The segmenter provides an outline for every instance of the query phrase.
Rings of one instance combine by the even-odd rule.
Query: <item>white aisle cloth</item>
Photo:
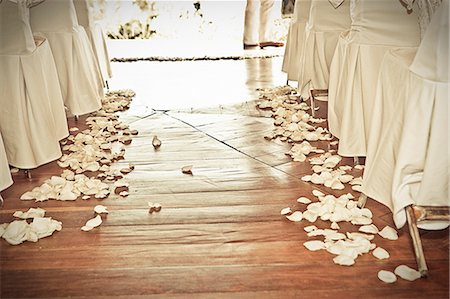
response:
[[[31,169],[54,160],[61,156],[59,141],[68,135],[67,122],[55,64],[48,41],[42,37],[33,38],[29,22],[29,11],[25,0],[20,0],[15,2],[4,0],[0,5],[0,35],[2,39],[0,46],[0,131],[2,135],[9,164],[19,168]]]
[[[328,89],[330,66],[339,36],[344,31],[350,29],[350,14],[349,1],[343,1],[336,9],[328,0],[312,0],[308,20],[305,29],[305,39],[303,53],[300,63],[300,68],[298,80],[299,91],[304,99],[308,98],[311,89]]]
[[[70,112],[75,115],[81,115],[95,111],[100,108],[103,95],[103,83],[100,71],[95,61],[95,57],[87,35],[83,27],[78,25],[75,9],[72,0],[46,0],[46,1],[32,8],[30,13],[31,25],[33,32],[38,32],[43,34],[49,41],[56,64],[59,80],[64,101]]]
[[[299,76],[299,72],[300,64],[305,38],[305,28],[309,15],[310,8],[311,4],[311,0],[297,0],[295,3],[293,17],[290,24],[287,38],[285,50],[282,67],[282,71],[286,73],[288,80],[298,81]]]
[[[79,25],[83,26],[87,34],[94,52],[95,54],[96,61],[99,67],[103,80],[105,81],[112,77],[112,71],[108,51],[106,44],[105,35],[102,28],[100,24],[94,20],[89,5],[86,0],[74,0],[75,8]]]
[[[11,175],[10,170],[7,159],[3,141],[2,137],[0,132],[0,191],[1,191],[7,188],[12,185],[13,181]]]
[[[273,37],[272,29],[274,18],[274,0],[247,0],[245,12],[244,27],[244,36],[243,40],[244,44],[251,45],[258,45],[259,43],[272,41]]]
[[[420,41],[420,33],[416,10],[409,14],[398,0],[351,0],[351,29],[341,34],[333,59],[330,72],[330,80],[328,98],[328,118],[329,128],[332,134],[339,138],[338,154],[345,156],[366,156],[366,147],[370,132],[373,105],[380,66],[384,55],[388,50],[397,47],[417,47]]]

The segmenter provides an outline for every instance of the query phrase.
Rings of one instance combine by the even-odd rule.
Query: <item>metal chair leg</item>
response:
[[[0,208],[2,208],[4,204],[4,200],[2,196],[1,195],[0,193]]]
[[[422,277],[428,277],[428,269],[425,258],[424,254],[421,240],[418,228],[417,227],[417,223],[416,219],[412,205],[406,207],[406,213],[409,230],[413,244],[416,261],[418,266],[418,270]]]
[[[360,208],[364,208],[365,205],[367,201],[367,195],[366,195],[362,192],[359,197],[357,205]]]
[[[25,170],[25,174],[28,180],[32,180],[32,177],[31,170]]]
[[[109,86],[108,80],[105,80],[105,81],[106,86],[108,93],[110,89]]]
[[[353,157],[354,165],[355,166],[360,165],[359,161],[359,157]]]
[[[74,119],[77,123],[79,121],[79,117],[80,116],[76,115],[75,114]]]

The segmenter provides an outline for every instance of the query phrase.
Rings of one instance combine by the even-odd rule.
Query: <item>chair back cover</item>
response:
[[[78,26],[78,21],[74,5],[72,0],[47,0],[36,6],[31,8],[31,25],[33,32],[37,32],[41,31],[46,32],[72,32],[72,30]]]
[[[358,32],[358,42],[361,44],[374,44],[379,45],[405,47],[418,45],[420,41],[420,29],[418,25],[418,20],[417,9],[408,12],[399,0],[350,0],[351,29]]]
[[[14,1],[6,0],[0,1],[0,35],[1,39],[0,46],[0,54],[9,55],[15,55],[29,53],[33,52],[36,48],[31,29],[29,19],[29,10],[25,0],[18,0]]]
[[[73,0],[73,2],[75,9],[78,22],[78,24],[86,28],[88,28],[94,26],[95,21],[92,16],[89,5],[86,0]]]
[[[448,82],[448,68],[449,62],[448,58],[449,52],[449,0],[444,0],[441,6],[434,15],[429,25],[428,26],[413,62],[410,67],[411,71],[417,74],[421,77],[432,81],[441,82]]]
[[[328,31],[342,31],[346,30],[350,28],[350,24],[349,1],[344,1],[341,5],[336,8],[327,0],[312,0],[311,3],[307,26],[306,26],[308,30],[319,32]]]
[[[297,22],[300,20],[306,20],[308,19],[311,5],[311,0],[296,0],[294,8],[293,19],[292,17],[292,22]]]

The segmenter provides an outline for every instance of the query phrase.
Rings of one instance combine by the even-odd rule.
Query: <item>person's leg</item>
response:
[[[258,31],[259,17],[258,13],[259,13],[260,0],[247,0],[245,12],[244,31],[244,39],[243,37],[244,48],[247,44],[249,46],[256,46],[259,44]]]
[[[259,38],[259,43],[261,47],[271,46],[278,47],[285,45],[281,42],[274,42],[273,29],[275,16],[274,5],[274,0],[261,0],[260,15]]]

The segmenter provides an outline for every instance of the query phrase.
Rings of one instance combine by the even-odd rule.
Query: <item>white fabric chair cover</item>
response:
[[[394,171],[398,155],[399,143],[402,133],[404,118],[405,105],[408,100],[409,79],[410,75],[409,67],[413,60],[416,53],[417,49],[394,49],[387,52],[381,64],[378,80],[377,89],[373,107],[373,114],[370,131],[370,137],[368,141],[364,172],[363,177],[362,192],[369,197],[379,202],[393,210],[392,193],[392,186]]]
[[[430,206],[450,206],[450,202],[448,190],[449,180],[449,125],[448,121],[449,111],[448,96],[449,80],[448,76],[449,68],[448,62],[449,44],[449,0],[444,0],[441,8],[437,10],[430,23],[412,64],[410,68],[411,72],[409,84],[408,100],[405,109],[405,116],[402,135],[400,141],[397,164],[395,168],[392,192],[394,221],[399,228],[406,222],[405,207],[411,204]],[[420,226],[426,229],[440,229],[449,225],[447,223],[425,223]]]
[[[99,22],[95,22],[92,15],[92,12],[86,0],[74,0],[74,4],[76,12],[79,25],[83,26],[87,34],[94,52],[96,61],[99,67],[102,77],[104,81],[112,77],[112,73],[108,51],[106,44],[105,35],[101,26]]]
[[[330,72],[330,80],[328,96],[328,122],[331,133],[339,138],[338,154],[345,156],[366,156],[366,147],[369,137],[371,120],[379,70],[384,54],[390,49],[397,47],[417,47],[420,41],[420,33],[417,16],[415,9],[410,15],[398,0],[351,0],[351,14],[352,22],[351,29],[340,36],[333,59]]]
[[[30,12],[31,25],[33,32],[38,32],[43,34],[49,41],[55,61],[64,102],[72,114],[77,115],[81,115],[95,111],[100,108],[103,95],[103,83],[100,71],[95,61],[95,57],[87,35],[83,27],[78,25],[75,9],[72,0],[46,0],[46,1],[32,8]]]
[[[305,40],[303,52],[300,63],[300,68],[298,81],[299,91],[303,98],[308,98],[311,89],[328,89],[330,66],[339,36],[344,31],[350,29],[350,22],[349,1],[343,1],[336,9],[328,0],[312,0],[308,20],[305,29]]]
[[[13,181],[11,175],[7,159],[3,141],[2,137],[0,132],[0,191],[1,191],[7,188],[12,185]]]
[[[305,29],[306,23],[308,19],[310,8],[311,0],[296,0],[294,7],[294,13],[290,25],[287,38],[285,50],[282,67],[282,71],[286,73],[288,80],[298,81],[299,76],[300,64],[303,48],[305,37]]]
[[[403,227],[406,217],[403,208],[412,203],[423,205],[449,205],[448,198],[448,106],[447,102],[448,92],[448,56],[438,54],[448,53],[448,7],[444,9],[446,13],[436,16],[418,50],[394,49],[387,52],[382,62],[374,105],[372,122],[365,169],[363,177],[362,191],[370,197],[389,207],[393,212],[394,220],[398,228]],[[423,64],[422,74],[430,74],[429,66],[436,66],[435,72],[441,75],[435,80],[430,80],[409,70]],[[438,229],[449,225],[448,223],[421,224],[421,228]],[[439,19],[445,23],[439,26]],[[435,58],[440,61],[437,67]]]
[[[48,41],[42,37],[36,37],[37,48],[30,45],[35,44],[28,19],[29,11],[24,0],[20,0],[16,3],[4,0],[0,4],[0,35],[2,39],[0,46],[0,131],[2,135],[9,164],[21,168],[30,169],[54,160],[61,156],[59,141],[68,135],[67,122],[55,64]]]

